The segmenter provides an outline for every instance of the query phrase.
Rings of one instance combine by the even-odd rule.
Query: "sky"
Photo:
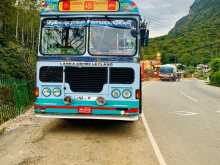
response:
[[[192,5],[194,0],[135,0],[137,3],[140,9],[142,14],[147,21],[150,22],[150,36],[151,38],[164,35],[168,33],[174,26],[176,22],[177,21],[181,18],[189,13],[189,9],[191,5]]]

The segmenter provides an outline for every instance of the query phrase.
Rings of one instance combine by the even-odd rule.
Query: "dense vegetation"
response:
[[[33,92],[32,94],[33,88],[33,83],[29,81],[19,80],[14,79],[3,75],[0,75],[0,125],[4,122],[19,115],[24,112],[27,106],[30,105],[31,105],[31,100],[33,100]]]
[[[38,36],[39,20],[37,8],[33,0],[1,0],[0,7],[0,59],[1,57],[0,64],[0,74],[9,75],[7,76],[18,78],[16,79],[21,79],[34,80],[34,65],[35,57],[37,50],[37,40]]]
[[[0,5],[0,124],[24,112],[26,106],[30,105],[33,98],[32,90],[33,92],[34,68],[35,60],[37,49],[38,31],[39,25],[39,21],[38,12],[33,0],[1,0]]]
[[[213,59],[220,56],[220,0],[195,0],[195,1],[190,10],[189,14],[181,19],[177,22],[175,27],[170,31],[168,35],[152,39],[148,48],[145,48],[144,52],[145,56],[144,57],[145,59],[154,58],[157,51],[161,52],[162,56],[163,63],[172,63],[177,62],[185,64],[189,66],[194,66],[200,63],[207,64]]]
[[[211,69],[212,69],[211,72],[210,79],[210,83],[213,85],[220,86],[220,58],[215,58],[217,59],[212,59],[209,65],[210,65]]]

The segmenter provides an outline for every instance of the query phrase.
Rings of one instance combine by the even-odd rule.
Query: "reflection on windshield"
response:
[[[46,20],[43,26],[42,35],[41,50],[43,54],[51,55],[55,54],[56,55],[82,55],[85,51],[85,35],[86,33],[84,24],[85,25],[86,21],[72,21],[52,20]]]
[[[108,21],[110,20],[96,19],[90,22],[90,35],[89,48],[89,52],[93,55],[124,55],[131,56],[135,54],[137,46],[136,45],[136,40],[137,40],[136,36],[132,36],[131,31],[137,28],[136,23],[134,20],[118,20],[120,19]]]

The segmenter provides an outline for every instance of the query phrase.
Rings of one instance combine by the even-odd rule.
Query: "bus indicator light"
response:
[[[108,9],[109,11],[113,11],[116,10],[117,6],[116,0],[109,0],[108,5]]]
[[[62,7],[63,11],[69,11],[70,9],[70,1],[68,0],[64,0],[63,2],[63,6]]]
[[[85,1],[84,4],[84,9],[87,10],[94,10],[94,1]]]
[[[136,99],[141,99],[141,90],[137,89],[139,90],[136,90]]]
[[[39,88],[37,87],[35,87],[34,92],[35,97],[39,97]]]

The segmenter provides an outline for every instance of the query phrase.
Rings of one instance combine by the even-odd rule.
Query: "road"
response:
[[[153,81],[143,83],[143,107],[144,115],[140,121],[133,123],[126,122],[106,121],[72,120],[46,119],[35,118],[32,109],[25,114],[0,126],[0,164],[3,165],[157,165],[163,160],[160,165],[219,165],[220,159],[220,88],[212,87],[201,81],[195,80],[184,80],[180,82],[165,82]]]
[[[0,164],[3,165],[142,165],[146,164],[151,165],[159,165],[155,155],[141,120],[134,123],[110,121],[100,121],[78,120],[40,119],[33,116],[32,110],[26,114],[18,118],[14,121],[4,124],[5,131],[3,135],[0,135]]]
[[[153,135],[159,147],[162,154],[168,165],[220,165],[220,89],[215,87],[210,86],[201,81],[195,80],[184,80],[181,82],[150,82],[144,84],[144,113],[151,129]]]

